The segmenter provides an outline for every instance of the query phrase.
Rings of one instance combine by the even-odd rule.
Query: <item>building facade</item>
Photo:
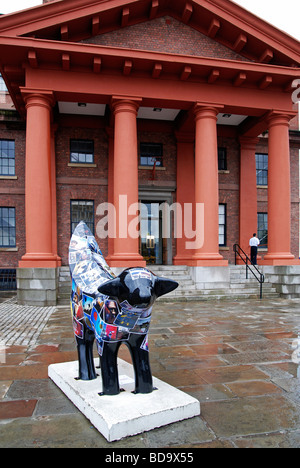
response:
[[[0,125],[0,263],[2,268],[17,268],[21,275],[30,272],[37,278],[68,263],[68,244],[74,226],[83,218],[91,228],[111,267],[162,264],[187,265],[192,268],[226,269],[234,260],[233,245],[238,244],[249,255],[249,239],[255,231],[261,240],[259,263],[266,265],[294,265],[299,263],[299,153],[300,143],[297,108],[292,96],[299,73],[300,54],[299,42],[256,17],[228,0],[134,0],[89,1],[85,0],[61,0],[0,17],[0,71],[2,79]]]

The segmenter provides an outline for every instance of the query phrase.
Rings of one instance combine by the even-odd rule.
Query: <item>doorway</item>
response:
[[[147,264],[158,265],[162,265],[164,262],[164,255],[162,231],[162,213],[160,207],[160,202],[156,201],[148,201],[142,200],[141,221],[141,235],[140,242],[141,254],[145,259]]]
[[[145,259],[147,264],[158,265],[172,265],[173,257],[173,215],[172,211],[173,193],[176,188],[174,184],[174,189],[169,187],[150,187],[139,186],[139,200],[142,206],[140,217],[140,253]]]

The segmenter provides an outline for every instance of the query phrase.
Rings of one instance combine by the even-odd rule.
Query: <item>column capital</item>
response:
[[[53,91],[32,88],[28,88],[22,87],[24,88],[19,88],[21,89],[21,93],[24,100],[25,101],[26,109],[31,106],[45,106],[49,108],[50,110],[55,104],[55,99]]]
[[[217,115],[223,108],[225,106],[208,103],[202,102],[196,102],[194,105],[193,111],[194,111],[195,120],[197,120],[201,118],[213,118],[217,121]]]
[[[282,125],[289,126],[289,124],[290,120],[297,114],[293,114],[293,112],[290,113],[278,111],[270,111],[267,117],[267,122],[269,129],[271,126]]]
[[[142,101],[142,98],[137,97],[119,96],[112,96],[111,103],[112,111],[113,109],[114,114],[121,112],[132,112],[136,114],[137,114],[140,105]]]

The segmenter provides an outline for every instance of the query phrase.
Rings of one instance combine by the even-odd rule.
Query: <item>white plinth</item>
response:
[[[48,375],[73,403],[90,421],[99,432],[110,442],[134,435],[189,418],[200,415],[200,402],[194,398],[154,377],[153,384],[158,389],[149,394],[135,394],[131,393],[134,389],[134,373],[133,366],[118,358],[118,364],[120,387],[126,390],[115,396],[98,396],[102,389],[102,380],[100,376],[95,380],[89,381],[74,380],[78,375],[78,361],[50,365],[48,369]],[[96,359],[95,366],[100,361]]]

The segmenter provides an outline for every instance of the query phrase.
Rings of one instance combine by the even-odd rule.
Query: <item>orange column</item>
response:
[[[51,146],[50,115],[53,103],[53,96],[51,92],[40,93],[32,91],[24,90],[23,93],[26,104],[27,114],[26,145],[25,192],[25,221],[26,243],[26,252],[19,264],[20,267],[56,267],[58,264],[57,254],[53,253],[52,230],[52,218],[51,161]]]
[[[274,113],[268,118],[269,132],[268,185],[268,253],[264,258],[263,264],[274,265],[287,265],[300,263],[291,253],[291,194],[290,171],[289,129],[289,123],[290,117],[287,115]]]
[[[258,138],[254,138],[240,137],[240,201],[239,224],[240,231],[239,234],[239,245],[249,257],[250,252],[249,240],[257,230],[257,193],[256,170],[255,150],[258,142]]]
[[[51,130],[51,186],[52,208],[52,250],[53,254],[57,256],[58,266],[61,266],[61,258],[57,255],[58,251],[57,232],[57,206],[56,183],[56,164],[55,141],[55,133],[57,129],[57,125],[52,125]]]
[[[219,230],[218,211],[219,198],[218,193],[218,163],[217,140],[217,125],[216,127],[218,109],[212,107],[196,104],[195,109],[195,120],[196,124],[195,141],[195,193],[196,215],[196,230],[198,235],[193,262],[194,266],[224,266],[228,264],[219,253],[219,241],[218,234]]]
[[[108,199],[108,203],[113,205],[114,201],[113,193],[114,177],[114,129],[107,127],[106,132],[108,136],[109,145],[108,150],[108,194],[107,192]],[[109,263],[114,249],[114,239],[111,234],[114,233],[115,225],[114,227],[115,222],[114,215],[109,210],[108,215],[108,221],[110,229],[108,235],[108,255],[105,260]]]
[[[137,125],[136,120],[138,108],[141,100],[136,98],[130,99],[119,97],[114,97],[112,103],[115,120],[114,147],[114,180],[113,191],[114,205],[116,212],[116,236],[114,240],[114,250],[109,261],[110,266],[121,267],[144,266],[147,264],[139,253],[139,243],[138,202],[138,165],[137,142]]]
[[[176,255],[173,260],[174,265],[192,265],[194,250],[188,248],[192,239],[192,233],[194,230],[194,216],[193,211],[195,195],[195,186],[194,169],[195,165],[194,150],[194,135],[182,134],[177,134],[177,180],[176,203],[178,203],[177,222],[180,223],[178,233],[180,234],[176,240]]]

